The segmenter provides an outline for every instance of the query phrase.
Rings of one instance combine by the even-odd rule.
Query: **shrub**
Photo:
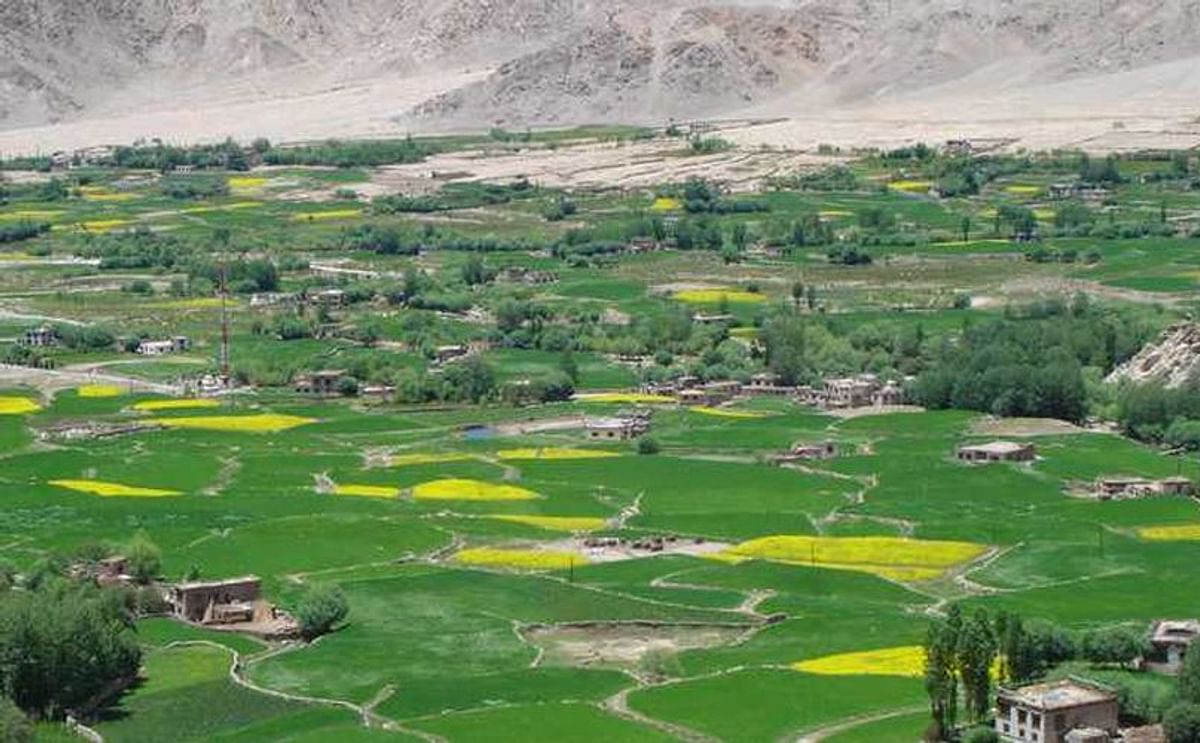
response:
[[[661,450],[660,444],[654,439],[650,437],[643,437],[638,441],[637,450],[639,455],[657,455]]]
[[[144,531],[139,531],[133,538],[126,547],[126,557],[131,575],[140,583],[148,583],[159,575],[161,568],[161,551],[148,536]]]
[[[349,612],[349,606],[343,591],[335,586],[319,585],[313,587],[304,595],[296,609],[296,616],[302,635],[310,640],[331,631],[335,625],[344,620]]]
[[[1200,743],[1200,705],[1192,702],[1181,702],[1170,708],[1164,719],[1164,730],[1169,743]]]
[[[34,729],[32,723],[20,709],[8,697],[0,697],[0,740],[9,743],[28,743],[34,740]]]
[[[986,727],[976,727],[965,732],[962,737],[962,743],[998,743],[999,739],[998,735],[994,729]]]

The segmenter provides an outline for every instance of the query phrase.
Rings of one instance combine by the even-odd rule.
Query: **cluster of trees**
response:
[[[419,141],[407,137],[399,140],[347,141],[332,139],[321,143],[289,146],[268,146],[262,153],[263,163],[273,165],[330,166],[343,168],[364,167],[422,162],[432,151]]]
[[[204,200],[226,196],[230,192],[227,180],[221,176],[198,175],[182,175],[163,178],[158,186],[159,190],[165,197],[177,200]]]
[[[335,585],[318,584],[310,588],[300,599],[295,609],[294,614],[303,637],[310,640],[329,632],[348,617],[350,607],[344,592]]]
[[[36,718],[59,719],[68,711],[88,706],[115,681],[134,678],[140,666],[141,653],[132,630],[133,615],[120,592],[60,581],[51,581],[34,589],[8,591],[0,596],[0,687],[19,709]]]
[[[1200,385],[1194,382],[1177,389],[1170,389],[1158,384],[1126,385],[1118,394],[1116,411],[1118,420],[1124,433],[1139,440],[1193,451],[1200,450]]]
[[[827,258],[829,262],[834,264],[848,266],[870,265],[873,261],[872,256],[866,251],[858,247],[850,245],[831,248],[827,253]]]
[[[221,169],[239,171],[248,170],[252,163],[246,148],[230,138],[220,143],[182,147],[165,144],[157,140],[152,143],[118,147],[114,151],[109,165],[124,169],[145,169],[167,172],[179,166],[188,166],[198,169]],[[259,154],[270,146],[266,140],[256,140],[249,149],[250,154]]]
[[[509,184],[465,183],[449,184],[436,193],[431,195],[410,197],[400,195],[382,196],[373,200],[372,209],[377,213],[385,215],[407,213],[428,213],[509,203],[513,200],[531,198],[541,193],[528,179],[520,178]]]
[[[718,188],[702,179],[691,179],[683,186],[681,191],[672,191],[665,195],[678,196],[682,199],[686,212],[694,214],[702,213],[711,214],[734,214],[767,212],[771,209],[766,202],[752,199],[730,199],[723,196]]]
[[[1083,368],[1093,367],[1102,375],[1134,354],[1152,334],[1152,328],[1137,319],[1093,306],[1082,296],[1070,303],[1042,302],[1019,310],[1011,309],[1004,318],[967,326],[955,342],[945,338],[927,368],[910,391],[918,403],[933,409],[955,408],[981,411],[1004,416],[1044,416],[1079,422],[1087,415],[1089,399]]]
[[[0,226],[0,244],[16,242],[33,238],[50,231],[51,224],[43,222],[22,221]]]
[[[1022,684],[1040,678],[1056,666],[1071,661],[1084,661],[1097,666],[1131,667],[1150,650],[1146,632],[1120,626],[1075,633],[1043,620],[1025,621],[1018,615],[1001,611],[993,614],[981,609],[966,617],[957,606],[951,606],[946,618],[931,621],[924,643],[926,656],[925,687],[929,696],[932,721],[926,740],[945,740],[957,730],[960,698],[969,725],[984,722],[990,714],[993,676],[1001,683]]]

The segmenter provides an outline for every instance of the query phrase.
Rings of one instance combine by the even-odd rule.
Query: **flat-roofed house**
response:
[[[302,394],[308,394],[326,396],[338,394],[338,385],[347,374],[346,370],[322,370],[299,375],[294,379],[293,384],[295,391]]]
[[[201,581],[180,583],[168,587],[166,597],[176,617],[185,621],[202,624],[227,624],[253,621],[261,603],[261,580],[253,575],[225,580],[205,582]]]
[[[995,725],[997,734],[1005,741],[1036,743],[1065,743],[1080,739],[1079,735],[1068,737],[1074,731],[1098,731],[1109,736],[1117,734],[1119,705],[1116,694],[1106,688],[1093,683],[1075,679],[1065,679],[1060,681],[1036,684],[1015,689],[1002,689],[997,693]]]
[[[54,328],[47,325],[43,325],[38,327],[26,329],[23,333],[19,340],[19,344],[28,347],[47,347],[56,345],[58,341],[58,335]]]
[[[1009,461],[1016,462],[1027,462],[1036,459],[1036,449],[1033,444],[1004,441],[996,441],[983,444],[965,445],[958,447],[956,454],[957,458],[961,461],[973,463],[983,463]]]
[[[1200,620],[1192,619],[1183,620],[1160,620],[1151,625],[1150,638],[1151,651],[1144,660],[1148,668],[1165,673],[1176,674],[1182,669],[1183,661],[1191,645],[1200,634]]]

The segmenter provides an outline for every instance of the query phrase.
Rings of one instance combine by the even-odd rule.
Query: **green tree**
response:
[[[488,283],[492,278],[492,274],[487,268],[481,256],[477,254],[471,254],[463,265],[460,270],[460,274],[462,279],[467,285],[472,286],[480,285]]]
[[[924,648],[926,661],[924,677],[924,685],[930,701],[931,727],[928,738],[942,741],[955,725],[957,706],[956,660],[955,649],[957,641],[954,630],[949,622],[936,620],[930,623],[925,639]]]
[[[1172,706],[1167,712],[1163,720],[1164,731],[1169,743],[1200,743],[1200,703],[1185,701]]]
[[[979,722],[986,718],[991,705],[991,669],[996,656],[996,642],[987,613],[981,610],[971,617],[964,619],[955,652],[956,660],[963,686],[965,708],[969,721]]]
[[[309,589],[301,599],[296,609],[295,616],[303,636],[308,640],[327,633],[349,615],[349,604],[340,587],[329,585],[317,585]]]
[[[34,739],[34,728],[28,717],[8,697],[0,697],[0,741],[7,743],[31,743]]]
[[[805,285],[800,281],[795,281],[791,287],[791,296],[794,303],[798,308],[805,297]]]
[[[1178,679],[1178,691],[1180,700],[1200,705],[1200,652],[1190,652],[1185,655],[1183,666]]]
[[[659,453],[661,448],[658,442],[653,438],[646,436],[639,439],[637,447],[638,454],[643,455],[654,455]]]
[[[1126,665],[1133,663],[1148,650],[1146,641],[1143,633],[1122,627],[1090,631],[1083,636],[1080,649],[1084,659],[1094,663],[1108,663]]]
[[[157,578],[161,570],[161,551],[143,530],[139,530],[126,546],[125,555],[131,575],[140,583],[146,584]]]

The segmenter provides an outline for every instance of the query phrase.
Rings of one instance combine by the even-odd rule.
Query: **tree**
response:
[[[792,284],[791,291],[791,296],[795,305],[799,307],[805,296],[805,286],[801,281],[797,281]]]
[[[1200,704],[1200,652],[1187,652],[1185,656],[1183,665],[1178,680],[1178,690],[1179,698],[1183,701]]]
[[[1088,632],[1083,636],[1081,644],[1081,653],[1086,660],[1095,663],[1113,663],[1127,666],[1142,656],[1147,649],[1144,634],[1125,628],[1119,627]]]
[[[981,610],[963,622],[955,652],[956,661],[963,684],[965,707],[969,719],[975,723],[986,718],[991,705],[991,669],[996,656],[996,642],[987,613]]]
[[[967,731],[961,738],[962,743],[999,743],[999,738],[998,734],[993,728],[987,727],[976,727]]]
[[[487,269],[481,256],[477,254],[472,254],[462,266],[460,272],[463,282],[470,286],[474,286],[488,283],[492,278],[492,273]]]
[[[34,739],[34,727],[28,717],[8,697],[0,697],[0,741],[7,743],[31,743]]]
[[[579,380],[579,369],[578,364],[573,354],[570,349],[565,349],[559,360],[559,368],[572,384],[577,384]]]
[[[296,609],[295,615],[302,634],[305,638],[311,640],[332,630],[334,626],[343,621],[349,615],[349,607],[347,599],[339,587],[328,585],[317,585],[309,589],[300,601]]]
[[[1184,701],[1176,704],[1167,711],[1163,721],[1164,730],[1169,743],[1200,743],[1200,704],[1189,701]]]
[[[960,228],[962,236],[962,240],[965,242],[970,242],[970,234],[972,226],[972,219],[968,216],[963,216],[960,222]]]
[[[161,568],[161,551],[144,531],[139,530],[130,541],[126,547],[126,557],[130,573],[139,583],[147,584],[159,576]]]
[[[926,659],[924,685],[930,700],[931,728],[927,737],[934,740],[942,740],[954,728],[957,706],[957,693],[955,655],[956,638],[953,627],[946,621],[935,621],[930,623],[925,639],[924,650]]]

